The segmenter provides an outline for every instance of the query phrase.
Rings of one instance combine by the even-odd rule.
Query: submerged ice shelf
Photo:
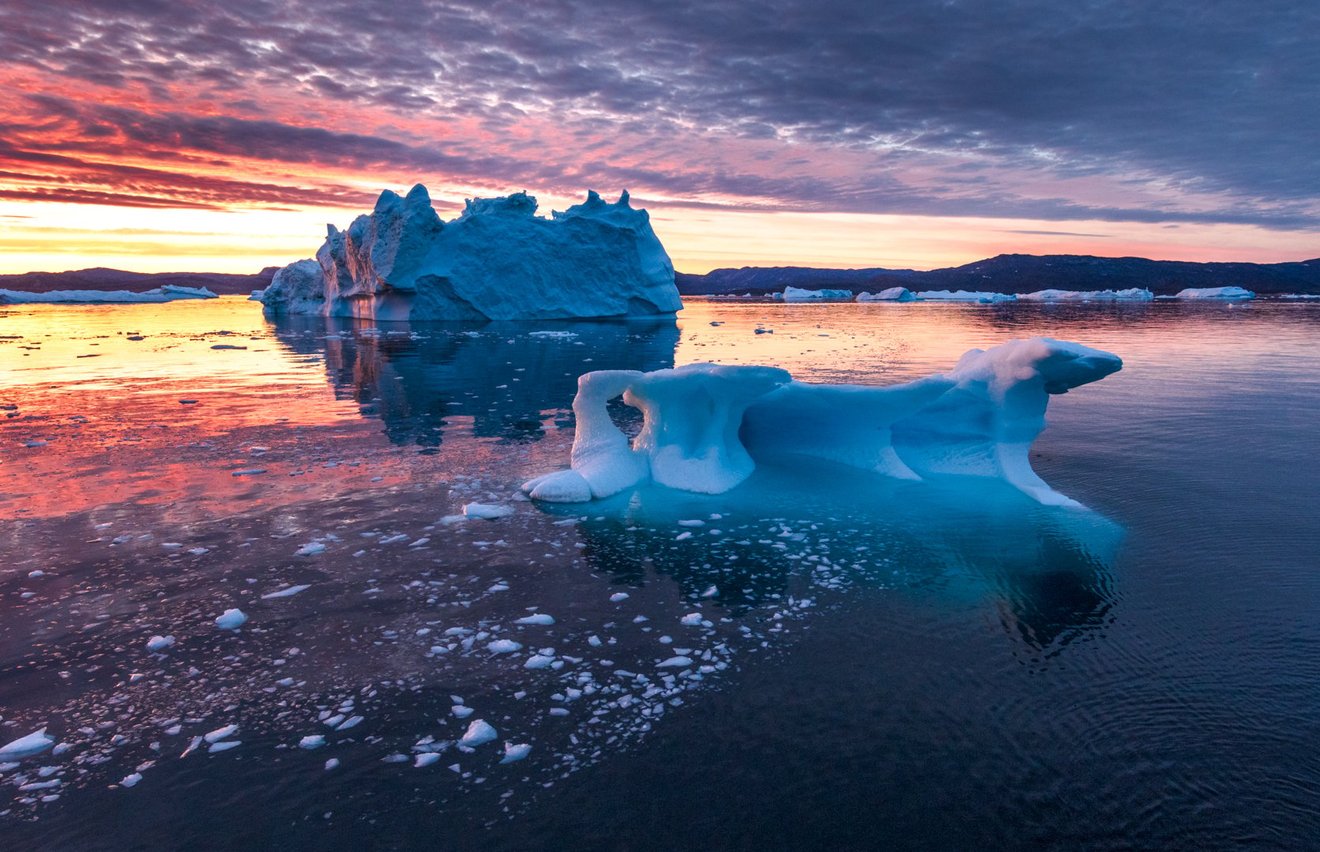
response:
[[[1032,470],[1027,452],[1044,427],[1048,397],[1100,379],[1120,369],[1123,362],[1111,353],[1048,338],[1010,341],[988,350],[970,350],[950,372],[894,386],[818,385],[795,382],[787,371],[771,367],[696,364],[646,373],[625,370],[597,371],[581,376],[573,407],[578,424],[568,468],[531,479],[522,488],[533,499],[574,504],[604,498],[649,481],[679,490],[710,494],[726,493],[746,480],[761,459],[823,460],[906,480],[947,475],[1000,479],[1045,505],[1076,505],[1050,487]],[[632,442],[613,422],[605,404],[619,396],[645,415],[642,430]]]

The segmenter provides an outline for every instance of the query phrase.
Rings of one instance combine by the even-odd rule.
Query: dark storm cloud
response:
[[[858,178],[699,174],[700,168],[661,168],[637,176],[658,192],[740,192],[792,206],[883,212],[954,212],[1063,218],[1256,222],[1281,227],[1315,226],[1320,168],[1313,141],[1320,136],[1320,55],[1312,35],[1320,29],[1320,5],[1294,2],[1122,2],[862,0],[667,3],[588,0],[450,3],[397,0],[383,5],[235,0],[224,4],[107,0],[60,4],[12,1],[0,9],[0,58],[108,86],[142,82],[167,98],[164,84],[196,82],[245,98],[257,83],[303,93],[312,119],[319,99],[349,99],[431,117],[462,113],[498,130],[530,112],[547,112],[572,127],[649,135],[658,149],[677,136],[712,133],[869,152],[882,167]],[[402,164],[426,170],[473,169],[502,180],[615,180],[608,148],[592,158],[594,168],[530,155],[429,152],[413,141],[294,128],[275,116],[248,122],[173,114],[165,102],[162,116],[109,115],[85,128],[119,126],[143,144],[189,144],[221,154],[274,157],[310,150],[337,162]],[[1135,189],[1158,184],[1163,205],[1024,198],[1012,183],[1026,174],[1035,180],[1130,177]],[[916,160],[949,166],[917,187],[884,176]]]

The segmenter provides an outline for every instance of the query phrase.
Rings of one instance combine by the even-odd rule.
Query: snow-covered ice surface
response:
[[[1255,293],[1247,289],[1236,286],[1205,288],[1185,288],[1171,298],[1186,300],[1249,300],[1255,298]]]
[[[626,190],[613,204],[591,191],[584,202],[547,217],[536,216],[537,200],[523,192],[500,198],[469,199],[461,215],[447,222],[438,217],[425,187],[418,184],[405,196],[384,190],[371,213],[359,216],[344,232],[331,225],[316,258],[298,261],[278,271],[269,286],[254,296],[273,314],[365,317],[380,320],[499,320],[649,316],[674,313],[682,308],[670,259],[650,225],[648,212],[631,206]]]
[[[45,729],[49,749],[0,761],[0,821],[14,848],[106,848],[125,839],[154,848],[410,846],[445,838],[457,848],[562,848],[567,838],[609,837],[634,846],[701,848],[711,826],[744,824],[751,846],[860,845],[949,821],[998,847],[1005,815],[1065,795],[1068,808],[1041,811],[1036,826],[1077,841],[1117,836],[1152,801],[1218,836],[1242,837],[1279,810],[1253,807],[1250,826],[1225,815],[1285,777],[1308,791],[1319,776],[1295,740],[1318,725],[1310,560],[1320,541],[1314,525],[1290,527],[1308,506],[1305,454],[1277,464],[1278,442],[1310,435],[1317,404],[1314,304],[928,304],[877,313],[866,306],[691,302],[680,323],[398,325],[297,318],[270,323],[240,297],[161,306],[9,308],[0,319],[0,548],[0,745]],[[1042,334],[1123,354],[1124,371],[1055,402],[1030,460],[1052,485],[1098,511],[1043,505],[1000,481],[878,477],[843,458],[754,465],[743,484],[719,495],[634,483],[581,507],[520,500],[519,484],[570,457],[578,375],[598,369],[641,373],[701,362],[776,366],[810,385],[898,385],[949,370],[963,352]],[[1224,497],[1223,483],[1247,490],[1274,521],[1264,539]],[[605,407],[625,442],[644,429],[643,414],[606,396]],[[875,811],[885,816],[850,837],[831,817]],[[233,608],[248,616],[239,631],[217,629],[215,618]],[[1185,835],[1141,819],[1139,826],[1175,846]],[[650,391],[656,405],[678,405],[679,386]],[[1246,725],[1251,736],[1223,736],[1225,719]],[[509,510],[466,518],[472,504]],[[1256,650],[1282,662],[1263,674]],[[744,821],[753,808],[784,819]]]

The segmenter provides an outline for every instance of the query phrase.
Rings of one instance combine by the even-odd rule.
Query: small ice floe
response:
[[[325,544],[319,541],[314,541],[303,544],[295,553],[296,556],[310,556],[322,553],[326,550]]]
[[[498,654],[511,653],[522,649],[522,644],[512,640],[504,639],[491,641],[486,647],[491,653]]]
[[[524,668],[531,670],[535,670],[547,668],[553,664],[555,660],[554,655],[545,655],[537,653],[531,656],[524,664]]]
[[[555,619],[548,614],[539,613],[516,619],[515,623],[522,625],[554,625]]]
[[[482,719],[478,719],[471,722],[465,733],[458,741],[458,745],[469,748],[473,748],[496,739],[498,735],[496,729]]]
[[[512,515],[514,511],[512,507],[494,504],[474,503],[465,504],[462,508],[462,513],[466,518],[473,519],[494,520]]]
[[[627,600],[630,596],[628,593],[624,592],[613,593],[609,598],[610,602],[617,603]]]
[[[335,727],[335,731],[344,731],[355,727],[363,721],[364,721],[364,717],[359,715],[353,715]]]
[[[694,612],[686,615],[680,619],[680,623],[685,626],[701,626],[703,619],[702,614],[698,612]]]
[[[340,760],[337,758],[330,758],[325,763],[323,768],[327,771],[340,767]]]
[[[451,712],[457,719],[463,719],[471,716],[473,712],[475,712],[473,708],[461,704],[451,707]]]
[[[248,616],[239,609],[232,608],[225,611],[213,621],[218,628],[226,630],[238,630],[248,620]]]
[[[324,735],[315,734],[302,737],[298,744],[301,749],[311,750],[324,746],[326,742]]]
[[[693,661],[690,657],[684,656],[673,656],[657,664],[657,668],[684,668],[692,665]]]
[[[689,519],[687,520],[678,520],[677,525],[681,527],[705,527],[706,521],[701,519]]]
[[[266,600],[292,597],[309,588],[310,585],[305,584],[303,585],[293,585],[280,590],[260,596]]]
[[[424,752],[426,753],[417,754],[414,761],[414,768],[423,768],[431,765],[437,762],[440,758],[442,754],[435,752]]]
[[[119,784],[121,787],[130,788],[136,786],[144,777],[139,773],[135,772],[126,776],[120,780]]]
[[[244,469],[233,471],[231,475],[237,477],[253,476],[263,474],[267,472],[267,470],[262,468],[247,468],[249,469]]]
[[[23,446],[29,448],[37,448],[46,446],[49,443],[45,440],[38,439],[36,440],[31,440],[24,443]]]
[[[205,734],[203,737],[204,741],[209,744],[214,744],[231,736],[238,731],[238,724],[232,724],[214,730]]]
[[[241,741],[235,740],[227,740],[210,745],[209,752],[214,753],[222,752],[242,745]]]
[[[567,331],[535,331],[528,333],[527,337],[552,338],[570,339],[578,337],[578,333]]]
[[[45,572],[39,569],[28,572],[28,577],[31,579],[35,579],[40,578],[45,576]]]
[[[523,760],[529,755],[532,748],[530,744],[517,744],[506,742],[504,756],[500,759],[500,764],[508,764]]]
[[[56,740],[46,735],[46,727],[37,731],[12,741],[0,748],[0,762],[8,762],[43,753],[53,745]]]
[[[152,652],[162,652],[174,645],[176,640],[173,635],[162,636],[158,635],[153,635],[146,643],[147,649]]]

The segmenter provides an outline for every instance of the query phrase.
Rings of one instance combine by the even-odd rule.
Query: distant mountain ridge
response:
[[[1170,295],[1185,288],[1239,286],[1264,294],[1287,293],[1320,293],[1320,259],[1270,264],[1215,262],[1160,261],[1134,257],[1111,258],[1081,255],[1044,255],[1006,254],[960,266],[924,271],[879,268],[838,270],[806,267],[752,267],[717,269],[703,275],[676,273],[676,282],[681,295],[758,294],[782,291],[787,285],[806,289],[838,288],[874,292],[897,285],[916,290],[962,290],[1025,293],[1048,289],[1080,291],[1135,288],[1146,288],[1158,295]]]
[[[256,289],[263,289],[269,284],[278,267],[268,267],[255,274],[236,274],[196,272],[142,273],[98,267],[64,272],[31,272],[19,274],[0,275],[0,288],[30,292],[47,292],[55,290],[84,290],[107,291],[121,290],[144,291],[167,285],[194,287],[205,287],[218,294],[247,294]]]
[[[1292,293],[1320,294],[1320,258],[1275,264],[1163,261],[1132,257],[1111,258],[1081,255],[1044,255],[1006,254],[960,266],[924,271],[885,268],[833,269],[806,267],[750,267],[717,269],[705,274],[676,273],[676,284],[681,295],[701,295],[781,292],[787,285],[807,289],[834,288],[873,292],[898,285],[914,290],[969,290],[1022,293],[1046,289],[1079,290],[1146,288],[1159,295],[1169,295],[1188,287],[1241,286],[1261,294]],[[36,292],[55,290],[147,290],[167,284],[192,287],[206,287],[219,294],[244,294],[267,287],[278,267],[268,267],[252,275],[196,272],[140,273],[105,268],[0,275],[0,288]]]

